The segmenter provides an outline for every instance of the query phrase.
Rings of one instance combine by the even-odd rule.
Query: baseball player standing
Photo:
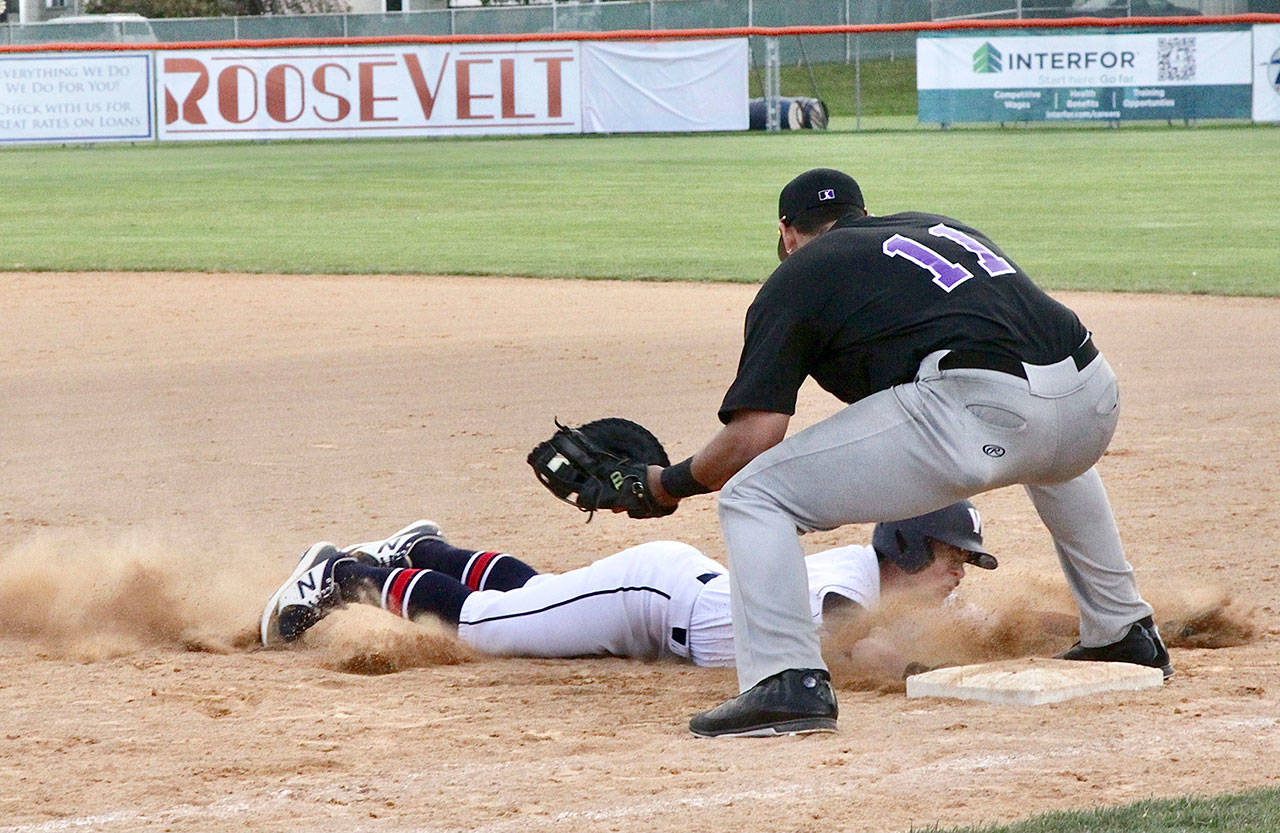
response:
[[[944,216],[921,213],[870,216],[856,181],[835,169],[813,169],[788,182],[779,197],[779,266],[762,286],[746,315],[745,339],[737,374],[718,411],[723,427],[697,454],[671,467],[649,467],[649,489],[662,504],[719,489],[719,518],[731,567],[733,614],[740,695],[690,720],[690,730],[705,737],[824,731],[834,725],[837,708],[809,610],[799,532],[919,515],[990,489],[1022,483],[1051,535],[1080,614],[1080,640],[1064,658],[1135,662],[1173,672],[1147,603],[1140,598],[1096,464],[1117,427],[1118,401],[1115,375],[1075,313],[1043,292],[983,232]],[[807,430],[785,437],[801,383],[809,376],[849,406]]]

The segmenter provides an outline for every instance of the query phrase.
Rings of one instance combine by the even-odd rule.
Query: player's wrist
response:
[[[663,491],[671,498],[676,500],[695,495],[708,493],[713,490],[696,479],[692,472],[692,466],[693,456],[679,463],[662,469],[659,480]]]
[[[651,464],[648,467],[646,480],[649,493],[654,501],[664,507],[673,507],[678,505],[679,499],[672,496],[665,489],[661,481],[662,466]]]

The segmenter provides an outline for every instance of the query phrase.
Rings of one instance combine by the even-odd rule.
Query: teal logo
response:
[[[986,42],[973,53],[973,69],[975,73],[998,73],[1002,71],[1003,55],[990,42]]]

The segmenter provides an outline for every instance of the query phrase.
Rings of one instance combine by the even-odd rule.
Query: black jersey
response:
[[[849,403],[913,378],[923,357],[939,349],[971,350],[1031,364],[1051,364],[1067,357],[1087,338],[1087,331],[1072,311],[1043,292],[980,231],[952,219],[922,212],[883,216],[846,217],[785,260],[766,281],[747,312],[744,345],[736,379],[725,396],[718,416],[726,423],[736,410],[751,409],[793,414],[799,387],[808,376],[841,400]]]

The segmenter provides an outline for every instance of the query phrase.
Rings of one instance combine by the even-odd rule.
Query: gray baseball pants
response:
[[[987,369],[937,369],[946,350],[925,357],[914,381],[866,397],[762,453],[727,482],[719,494],[719,515],[729,559],[735,646],[740,691],[786,668],[825,668],[809,605],[804,553],[797,534],[849,524],[896,520],[922,514],[985,491],[1022,483],[1053,539],[1065,577],[1080,610],[1080,643],[1091,648],[1119,640],[1133,622],[1153,612],[1138,592],[1101,479],[1093,467],[1111,440],[1119,414],[1115,373],[1101,354],[1080,371],[1071,359],[1048,366],[1024,365],[1028,379]]]

